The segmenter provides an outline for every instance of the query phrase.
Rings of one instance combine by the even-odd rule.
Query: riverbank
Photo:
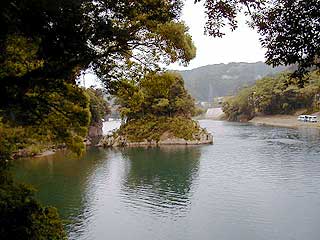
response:
[[[304,122],[298,121],[296,115],[267,115],[263,116],[259,116],[255,117],[248,122],[251,123],[261,125],[266,125],[279,127],[296,128],[306,127],[309,128],[319,128],[320,130],[320,123],[316,123]],[[313,115],[317,115],[319,119],[319,117],[320,113],[317,113]]]
[[[66,147],[64,146],[48,146],[44,148],[40,148],[43,146],[39,145],[34,145],[33,149],[27,148],[21,149],[14,153],[12,157],[15,159],[22,158],[39,158],[46,157],[52,155],[53,155],[58,151],[60,151],[66,149]]]

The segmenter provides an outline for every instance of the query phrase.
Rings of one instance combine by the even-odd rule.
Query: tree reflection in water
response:
[[[200,147],[184,146],[163,146],[165,147],[143,148],[136,148],[124,149],[122,152],[123,158],[127,163],[127,175],[122,186],[125,194],[122,199],[126,202],[127,205],[136,208],[145,208],[152,209],[155,214],[163,213],[165,214],[175,212],[181,214],[188,209],[193,191],[194,183],[197,179],[199,168],[199,160],[201,155],[201,151]]]

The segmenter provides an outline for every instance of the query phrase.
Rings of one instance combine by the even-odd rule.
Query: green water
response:
[[[243,124],[208,121],[201,121],[201,125],[215,134],[215,145],[188,147],[134,148],[113,150],[107,150],[92,148],[80,159],[62,152],[39,159],[19,160],[14,169],[18,178],[35,185],[39,190],[37,196],[44,204],[56,206],[63,218],[67,220],[66,226],[70,239],[191,239],[267,239],[299,239],[318,240],[320,236],[319,224],[320,220],[320,132],[314,129],[302,129],[298,130],[281,128],[259,127]]]

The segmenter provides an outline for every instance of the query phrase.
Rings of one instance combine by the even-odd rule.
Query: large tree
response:
[[[218,38],[224,35],[224,27],[228,26],[234,31],[237,27],[237,21],[236,17],[242,12],[251,17],[251,21],[250,25],[256,29],[260,35],[260,40],[262,47],[266,48],[266,62],[274,66],[295,64],[299,67],[295,73],[300,77],[313,67],[320,68],[320,63],[319,59],[320,51],[320,16],[319,12],[320,6],[320,1],[316,0],[216,0],[195,0],[195,2],[204,2],[208,21],[207,21],[205,29],[208,34]]]
[[[180,62],[186,65],[195,55],[195,48],[184,24],[179,19],[182,5],[181,1],[153,0],[132,1],[90,0],[30,0],[26,1],[16,0],[3,0],[0,5],[0,48],[1,52],[0,61],[0,80],[2,87],[0,91],[0,106],[2,121],[18,125],[39,126],[46,126],[46,131],[53,135],[52,139],[56,139],[60,142],[67,138],[66,144],[77,145],[85,135],[83,129],[87,127],[90,121],[87,109],[86,94],[75,86],[79,74],[89,68],[93,70],[105,84],[108,89],[111,82],[124,77],[140,77],[149,71],[159,69],[159,64],[163,63]],[[55,121],[60,118],[65,121]],[[73,137],[76,132],[77,138]]]
[[[135,120],[152,116],[155,117],[174,117],[178,116],[191,117],[195,111],[195,107],[194,100],[184,87],[184,82],[180,74],[169,72],[165,72],[163,73],[150,73],[138,82],[130,80],[123,80],[117,84],[115,93],[114,94],[120,107],[119,109],[121,116],[128,121]]]
[[[182,1],[154,0],[44,0],[2,0],[0,5],[0,171],[0,238],[7,239],[60,239],[65,237],[62,226],[54,209],[42,207],[36,200],[31,189],[23,184],[16,183],[8,172],[9,161],[13,152],[34,143],[45,142],[64,143],[79,154],[83,149],[83,141],[91,119],[88,94],[76,85],[79,75],[88,68],[92,69],[104,82],[107,88],[109,83],[125,76],[142,75],[151,70],[159,69],[159,63],[180,62],[186,65],[195,55],[195,48],[184,24],[179,21]]]
[[[113,144],[126,144],[132,142],[157,142],[164,138],[179,138],[187,140],[200,140],[205,130],[201,129],[198,123],[191,118],[196,112],[194,100],[184,87],[184,83],[180,74],[172,72],[151,72],[138,81],[125,79],[119,82],[114,86],[116,101],[119,106],[119,111],[121,116],[124,121],[120,128],[113,136],[115,139]]]

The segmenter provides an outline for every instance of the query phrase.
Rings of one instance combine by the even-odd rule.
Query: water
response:
[[[248,240],[273,239],[290,240],[297,239],[316,240],[320,239],[320,144],[320,132],[315,129],[302,129],[298,130],[282,128],[264,127],[225,122],[201,121],[201,125],[214,133],[215,145],[190,147],[135,148],[119,150],[90,149],[84,157],[79,159],[62,153],[41,159],[25,160],[18,161],[15,170],[18,178],[33,184],[39,189],[38,196],[43,203],[57,207],[64,218],[68,220],[66,226],[70,239],[92,239],[147,240],[151,239],[172,240],[233,240],[244,239]]]

